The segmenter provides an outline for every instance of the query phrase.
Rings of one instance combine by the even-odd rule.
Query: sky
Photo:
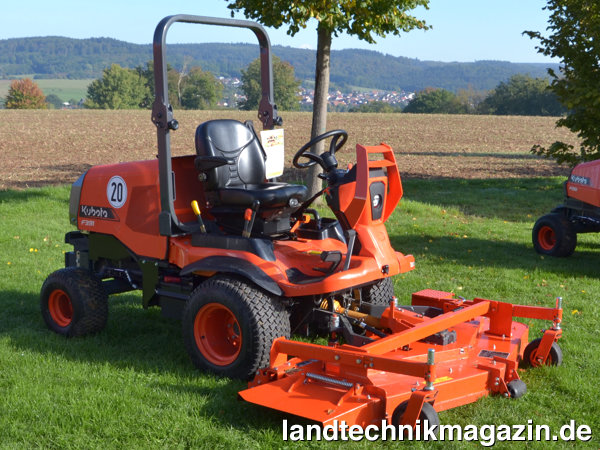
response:
[[[535,48],[537,43],[521,33],[526,30],[546,32],[548,12],[543,10],[546,0],[430,0],[429,11],[419,7],[413,13],[433,27],[429,31],[415,30],[397,37],[377,38],[377,44],[369,44],[351,36],[343,35],[333,39],[332,49],[360,48],[373,50],[388,54],[425,60],[470,62],[480,60],[498,60],[516,62],[558,62],[538,53]],[[104,0],[100,2],[81,0],[24,0],[24,3],[11,1],[4,6],[0,18],[0,39],[37,36],[63,36],[75,38],[108,37],[139,44],[151,43],[156,24],[165,16],[175,14],[189,14],[219,17],[231,17],[225,0],[170,1],[146,0]],[[182,24],[174,24],[169,31],[167,42],[257,42],[250,30]],[[316,21],[291,38],[283,27],[279,29],[267,28],[272,45],[280,45],[316,49]],[[239,12],[234,18],[245,19]]]

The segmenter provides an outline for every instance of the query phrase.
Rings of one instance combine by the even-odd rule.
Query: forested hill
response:
[[[517,73],[528,74],[533,77],[547,77],[546,64],[513,63],[497,61],[479,61],[472,63],[445,63],[391,56],[369,50],[340,50],[332,52],[331,80],[334,87],[345,89],[359,87],[376,89],[416,91],[429,87],[443,88],[454,91],[470,87],[476,90],[488,90]],[[152,45],[133,44],[109,38],[74,39],[61,37],[35,37],[0,40],[0,79],[17,75],[32,74],[39,78],[99,78],[103,69],[113,63],[130,68],[145,64],[152,59]],[[189,65],[199,65],[219,76],[239,77],[240,71],[258,56],[258,46],[250,44],[173,44],[168,47],[168,60],[174,67],[181,68],[185,57]],[[273,53],[293,65],[299,79],[310,81],[314,79],[315,53],[311,50],[274,46]]]

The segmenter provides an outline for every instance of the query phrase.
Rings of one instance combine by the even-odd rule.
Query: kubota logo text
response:
[[[590,185],[590,178],[582,176],[570,174],[570,181],[574,183],[585,185]]]
[[[119,221],[118,217],[115,212],[112,208],[83,205],[80,205],[79,217],[88,218],[94,218],[108,220]]]

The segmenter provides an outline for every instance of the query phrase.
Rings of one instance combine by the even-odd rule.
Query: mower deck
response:
[[[384,419],[396,424],[415,424],[425,402],[431,403],[438,412],[473,402],[481,397],[496,393],[508,396],[520,396],[525,391],[510,382],[520,379],[516,370],[528,340],[528,326],[512,320],[514,316],[553,320],[554,328],[547,331],[539,347],[550,345],[560,336],[561,309],[522,306],[481,299],[471,301],[455,300],[450,293],[427,290],[413,294],[413,305],[439,308],[438,315],[428,317],[406,309],[390,306],[379,319],[381,327],[393,333],[359,347],[347,345],[323,346],[280,339],[276,340],[271,351],[271,367],[259,373],[246,390],[238,393],[244,400],[326,425],[342,421],[363,426],[380,423]],[[545,362],[548,356],[539,351],[535,357]],[[401,404],[401,414],[396,412]]]

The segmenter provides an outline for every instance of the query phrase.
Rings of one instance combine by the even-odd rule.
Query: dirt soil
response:
[[[555,118],[535,117],[443,115],[382,114],[331,113],[328,119],[328,129],[343,128],[349,133],[349,141],[337,155],[341,166],[354,160],[354,144],[374,145],[384,141],[394,148],[401,175],[406,178],[503,178],[553,176],[565,176],[568,172],[567,168],[530,154],[529,149],[536,144],[547,146],[557,140],[575,144],[578,140],[567,130],[554,128]],[[150,111],[121,111],[63,110],[44,111],[0,110],[0,189],[21,189],[46,185],[72,183],[86,170],[93,165],[155,158],[157,151],[155,126],[150,122]],[[194,153],[194,133],[197,125],[206,120],[224,118],[255,121],[255,127],[261,129],[254,113],[231,111],[180,111],[175,114],[181,128],[172,134],[173,154],[180,155]],[[290,167],[293,154],[310,138],[311,113],[283,113],[286,150],[286,167]],[[299,180],[305,172],[287,168],[285,179]]]

